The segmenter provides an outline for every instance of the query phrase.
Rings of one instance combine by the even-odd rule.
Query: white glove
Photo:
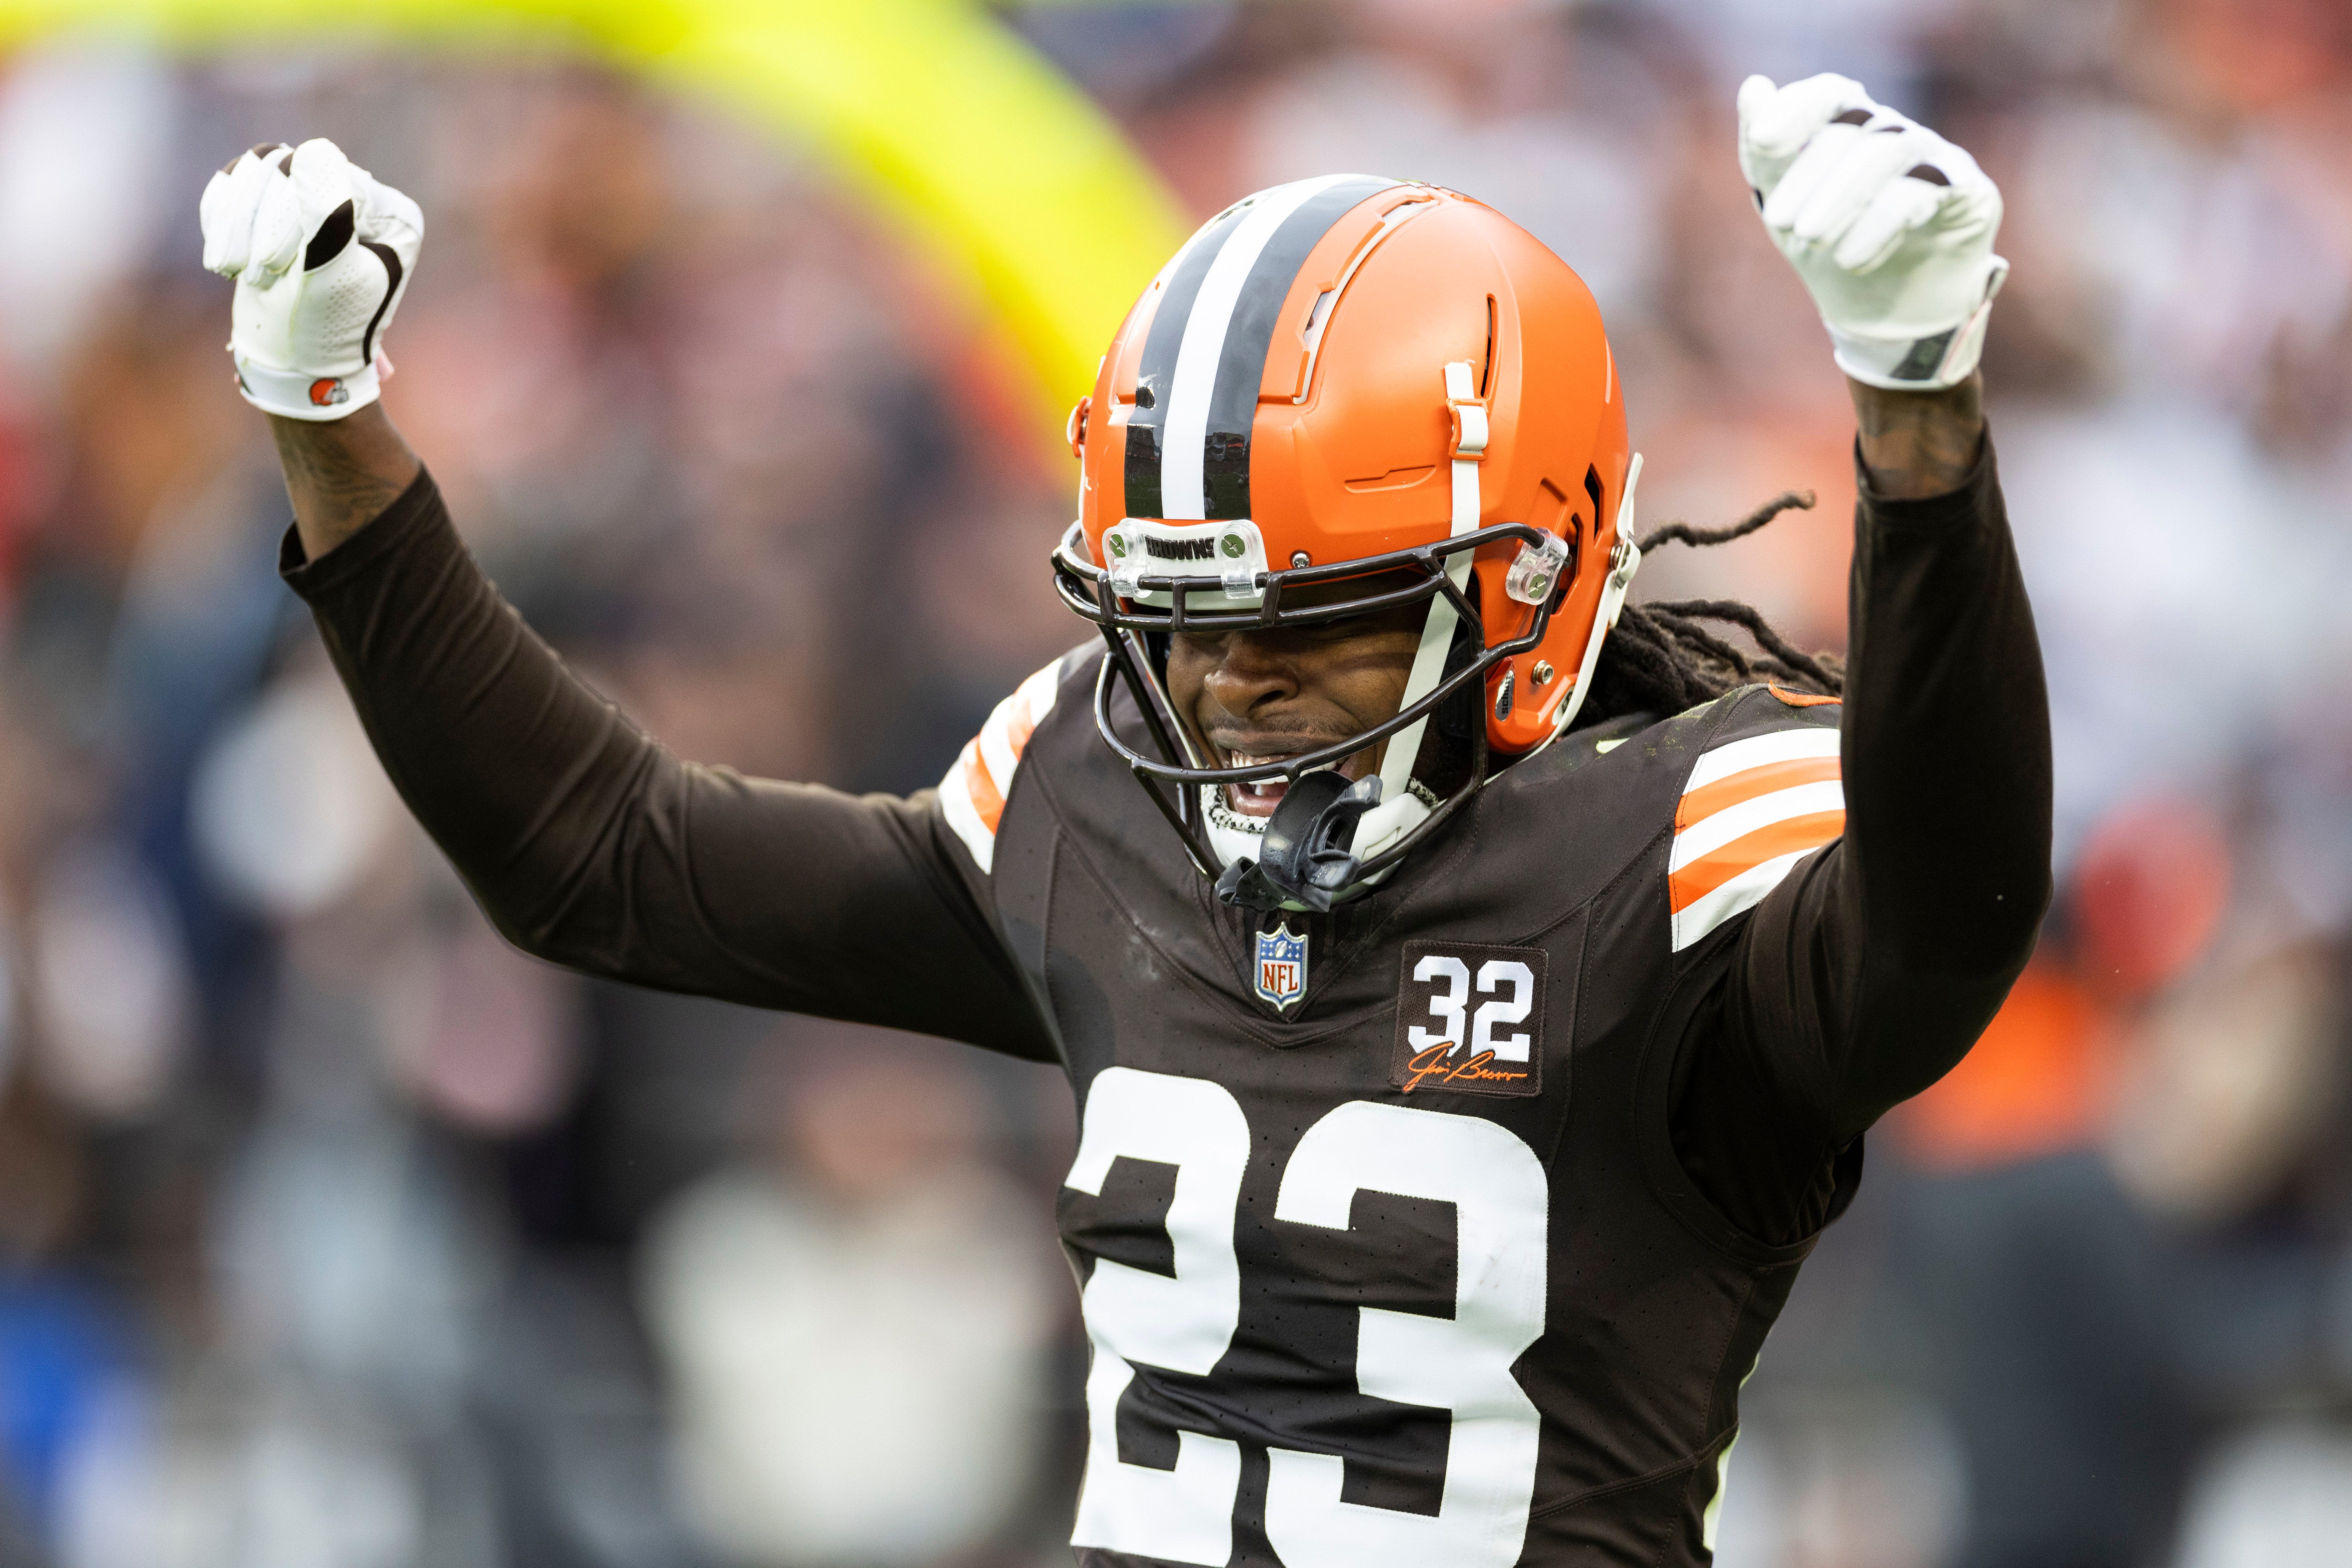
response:
[[[379,398],[381,375],[390,372],[381,343],[415,266],[424,224],[417,204],[352,163],[331,142],[315,138],[294,149],[268,144],[241,154],[209,181],[200,204],[205,266],[236,280],[229,347],[246,400],[272,414],[318,422],[342,418]]]
[[[2003,209],[1999,191],[1965,150],[1872,100],[1857,81],[1826,73],[1780,88],[1761,75],[1749,77],[1738,90],[1739,156],[1769,235],[1808,287],[1830,334],[1838,364],[1853,379],[1896,391],[1948,387],[1967,377],[1977,366],[1991,304],[2010,265],[1991,250]]]

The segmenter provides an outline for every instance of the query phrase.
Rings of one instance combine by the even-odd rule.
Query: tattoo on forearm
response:
[[[270,424],[305,551],[314,559],[351,536],[391,505],[415,478],[419,462],[378,405],[372,405],[341,421],[311,423],[272,416]]]
[[[1975,465],[1984,428],[1981,378],[1974,375],[1952,387],[1934,392],[1894,392],[1851,382],[1863,455],[1875,486],[1889,496],[1917,497],[1944,493],[1957,488]]]
[[[290,490],[317,503],[318,521],[330,526],[349,521],[353,525],[379,513],[399,492],[390,480],[361,461],[346,444],[330,439],[306,438],[305,435],[290,434],[286,422],[275,431],[279,456]]]

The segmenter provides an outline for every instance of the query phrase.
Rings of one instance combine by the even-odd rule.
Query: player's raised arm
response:
[[[1739,92],[1740,156],[1768,234],[1806,282],[1854,394],[1860,478],[1843,740],[1845,835],[1759,905],[1726,995],[1722,1027],[1692,1068],[1681,1140],[1752,1163],[1750,1191],[1795,1185],[1833,1149],[1950,1068],[1980,1033],[2029,956],[2050,891],[2051,748],[2041,657],[1981,414],[1977,362],[2006,262],[1993,252],[2000,194],[1965,150],[1875,102],[1852,79],[1824,75],[1781,88],[1752,77]],[[1760,1217],[1758,1229],[1801,1229],[1815,1214]]]
[[[425,224],[415,203],[350,163],[331,142],[256,148],[214,178],[202,203],[206,266],[236,280],[231,347],[242,395],[270,416],[298,522],[284,560],[289,581],[312,606],[323,638],[391,778],[504,934],[529,952],[589,972],[645,984],[939,1034],[1025,1056],[1050,1056],[1050,1042],[982,910],[981,886],[928,799],[855,798],[817,787],[751,780],[676,760],[580,682],[502,600],[463,548],[431,479],[377,404],[383,342],[416,263]]]

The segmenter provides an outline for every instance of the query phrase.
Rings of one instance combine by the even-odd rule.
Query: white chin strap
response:
[[[1205,812],[1204,831],[1210,847],[1222,868],[1244,859],[1255,861],[1260,858],[1263,848],[1264,819],[1244,817],[1231,810],[1225,796],[1227,786],[1221,784],[1198,785]]]

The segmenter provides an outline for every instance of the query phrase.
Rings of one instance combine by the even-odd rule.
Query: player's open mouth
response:
[[[1286,795],[1290,782],[1278,776],[1268,779],[1233,783],[1225,786],[1230,807],[1238,814],[1255,817],[1269,816]],[[1235,750],[1225,750],[1223,766],[1238,768],[1275,764],[1302,754],[1307,748],[1270,753],[1255,753]],[[1336,770],[1351,780],[1361,776],[1364,753],[1359,752],[1340,763],[1308,771]]]

